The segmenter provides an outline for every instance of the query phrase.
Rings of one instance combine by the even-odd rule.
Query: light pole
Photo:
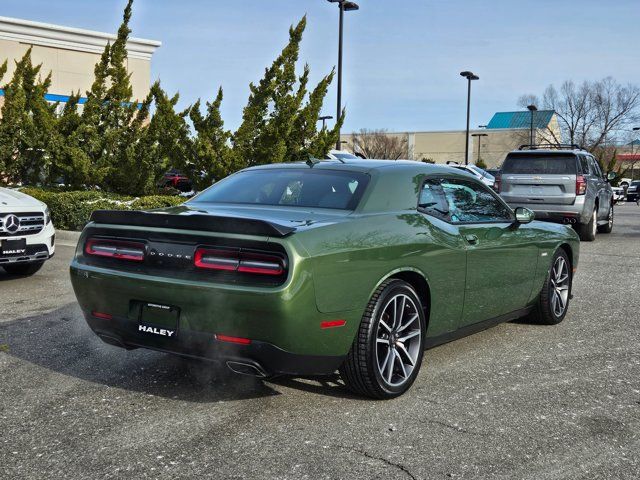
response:
[[[467,79],[468,81],[467,110],[467,114],[465,142],[465,165],[468,165],[469,149],[469,135],[470,113],[471,84],[472,80],[479,80],[479,76],[476,75],[469,71],[464,71],[459,74]]]
[[[326,120],[334,119],[333,118],[333,116],[327,115],[325,116],[320,116],[318,119],[318,121],[322,121],[322,128],[324,131],[326,124]]]
[[[532,104],[533,105],[528,105],[527,108],[530,112],[530,145],[533,146],[534,144],[534,112],[538,110],[536,106]]]
[[[633,182],[634,178],[634,173],[635,161],[632,157],[631,175],[631,179]],[[634,155],[634,145],[635,139],[631,144],[632,148],[631,150],[631,154]],[[632,131],[639,131],[640,129],[640,127],[634,127],[633,126]]]
[[[477,137],[478,139],[478,155],[476,165],[480,160],[481,149],[481,145],[482,137],[488,137],[488,134],[484,133],[476,133],[471,135],[473,136],[471,137]]]
[[[337,100],[337,113],[336,118],[338,122],[341,117],[342,105],[341,101],[342,91],[342,68],[343,46],[343,27],[344,11],[354,11],[359,9],[359,6],[355,2],[343,0],[327,0],[332,3],[338,3],[339,7],[339,37],[338,60]],[[340,150],[340,131],[338,128],[338,139],[336,143],[336,149]]]

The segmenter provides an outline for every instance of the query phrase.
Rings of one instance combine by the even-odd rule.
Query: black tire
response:
[[[349,353],[340,369],[341,376],[348,388],[358,394],[377,399],[390,399],[399,396],[410,388],[419,372],[423,356],[426,327],[425,313],[420,300],[413,287],[406,282],[396,279],[390,279],[383,282],[374,293],[364,313],[360,326]],[[391,306],[393,301],[393,309],[402,304],[402,312],[397,327],[395,320],[388,330],[387,343],[380,336],[384,337],[386,324],[382,319],[388,320]],[[389,372],[389,382],[383,377],[381,372]],[[382,352],[386,352],[382,367],[380,363]],[[394,384],[393,377],[400,379],[401,384]],[[410,361],[412,366],[403,362],[403,358]],[[410,331],[411,339],[403,337]],[[410,353],[413,358],[405,356]],[[407,373],[406,368],[412,369]],[[392,364],[388,363],[390,357]]]
[[[529,320],[533,323],[547,325],[553,325],[558,324],[563,321],[568,310],[571,296],[573,274],[570,260],[565,250],[561,248],[554,254],[548,274],[533,311],[529,316]],[[566,281],[567,293],[564,308],[560,314],[557,313],[556,305],[553,298],[556,283],[553,278],[557,263],[559,259],[563,260],[566,266],[568,276]]]
[[[2,268],[9,274],[14,275],[18,275],[27,276],[32,275],[39,271],[43,264],[43,262],[38,262],[36,263],[20,263],[7,265],[3,265]]]
[[[579,236],[581,241],[594,241],[595,239],[597,227],[597,208],[595,208],[590,219],[588,223],[584,224],[581,223],[576,225],[576,230]]]
[[[612,232],[614,220],[614,208],[613,204],[611,204],[608,213],[608,220],[607,224],[603,225],[599,225],[597,228],[598,232],[601,233],[608,234]]]

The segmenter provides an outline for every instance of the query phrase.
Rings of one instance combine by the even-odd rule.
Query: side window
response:
[[[587,157],[583,155],[579,155],[580,162],[582,174],[586,175],[590,175],[590,170],[588,160],[587,162]]]
[[[419,194],[418,205],[419,211],[435,217],[447,220],[448,218],[448,208],[446,200],[440,184],[440,180],[428,179],[423,184]]]
[[[455,179],[443,179],[440,184],[442,188],[447,204],[450,221],[454,223],[499,222],[511,221],[513,219],[511,210],[492,193],[488,188],[483,185],[478,183]]]
[[[596,176],[601,178],[603,176],[598,163],[593,157],[589,156],[588,159],[590,166],[591,166],[592,174]]]

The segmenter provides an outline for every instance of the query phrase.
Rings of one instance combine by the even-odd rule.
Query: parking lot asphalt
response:
[[[104,344],[88,330],[74,301],[67,273],[73,247],[59,243],[56,257],[32,278],[12,278],[0,272],[0,478],[159,478],[406,479],[437,478],[560,479],[640,478],[640,208],[633,204],[619,205],[613,233],[581,245],[580,266],[574,282],[574,298],[564,323],[551,327],[511,322],[427,351],[421,372],[410,392],[393,401],[372,401],[350,395],[336,379],[285,379],[262,381],[215,372],[208,364],[191,362],[165,354],[142,350],[126,351]]]

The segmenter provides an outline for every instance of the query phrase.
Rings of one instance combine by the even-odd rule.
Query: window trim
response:
[[[489,224],[502,224],[507,223],[512,225],[515,221],[515,215],[514,211],[506,202],[505,200],[494,191],[482,182],[473,178],[464,178],[456,177],[440,174],[435,174],[433,175],[426,175],[422,180],[417,196],[416,210],[420,213],[443,221],[451,225],[457,226],[462,225]],[[480,185],[481,188],[490,193],[490,195],[505,207],[510,214],[510,218],[502,220],[489,220],[475,221],[453,222],[450,217],[450,213],[445,216],[437,216],[425,211],[425,209],[417,206],[420,201],[420,196],[425,184],[429,180],[435,180],[433,179],[446,180],[451,180],[472,183],[476,185]]]
[[[354,170],[348,170],[329,168],[318,169],[314,171],[307,168],[250,168],[239,171],[213,184],[189,200],[185,204],[207,203],[212,204],[266,207],[285,208],[294,208],[312,210],[320,209],[347,212],[355,212],[360,207],[365,196],[371,184],[371,176],[369,172]],[[283,172],[306,172],[311,171],[318,175],[335,173],[342,176],[346,176],[350,173],[354,173],[362,177],[363,181],[362,189],[357,196],[354,194],[346,208],[310,206],[287,204],[270,204],[247,202],[232,202],[204,200],[200,199],[208,191],[236,176],[244,173],[255,172],[259,172],[259,174],[266,174],[270,172]]]

